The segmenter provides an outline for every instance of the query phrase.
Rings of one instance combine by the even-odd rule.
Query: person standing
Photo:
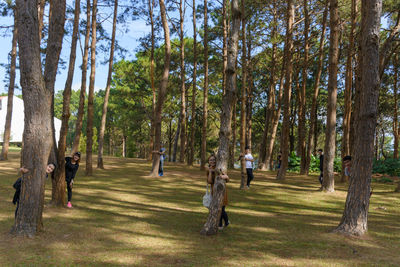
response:
[[[251,154],[250,148],[248,146],[246,147],[245,148],[245,153],[246,153],[244,157],[245,157],[246,170],[247,176],[247,188],[251,187],[250,186],[250,182],[254,179],[253,172],[253,165],[254,159],[252,155]]]
[[[165,152],[166,150],[162,144],[159,152],[160,156],[159,174],[159,176],[163,176],[163,170],[165,158]]]
[[[67,206],[68,208],[72,208],[71,200],[72,198],[72,188],[74,183],[74,179],[77,171],[79,167],[80,157],[81,159],[81,153],[79,152],[75,152],[72,157],[66,157],[65,160],[66,161],[65,168],[65,177],[67,186],[68,196],[68,201]]]
[[[323,162],[324,158],[323,151],[322,149],[318,149],[317,154],[318,152],[319,158],[319,166],[320,172],[319,181],[321,185],[322,188],[323,180]]]
[[[216,175],[216,159],[215,155],[211,155],[208,160],[209,166],[206,172],[207,176],[207,183],[212,185],[211,186],[211,191],[213,194],[213,189],[215,181]],[[225,192],[222,205],[221,215],[219,219],[219,230],[221,230],[225,227],[226,227],[230,224],[227,213],[226,214],[225,208],[228,204],[228,198],[227,189],[225,186]],[[227,174],[222,174],[221,173],[220,178],[225,180],[225,182],[229,182],[229,178]],[[223,227],[222,220],[224,220],[225,225]]]

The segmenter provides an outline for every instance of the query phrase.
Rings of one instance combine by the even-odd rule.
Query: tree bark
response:
[[[22,165],[30,171],[22,175],[22,181],[19,207],[12,230],[12,234],[32,237],[39,231],[43,230],[42,216],[44,200],[44,195],[46,168],[47,162],[51,147],[51,142],[42,142],[51,138],[51,98],[52,94],[50,89],[46,87],[42,71],[40,48],[37,1],[32,1],[16,0],[19,51],[20,67],[20,83],[22,87],[22,94],[24,102],[24,129],[23,138],[24,148],[22,154]],[[58,14],[60,17],[64,14]]]
[[[52,179],[52,204],[58,206],[65,206],[65,192],[66,188],[65,179],[65,162],[66,140],[67,135],[68,131],[68,123],[70,115],[70,109],[71,89],[73,81],[74,72],[75,66],[77,41],[79,32],[80,0],[75,0],[74,20],[70,54],[69,63],[68,73],[63,94],[63,104],[62,121],[58,145],[57,156],[57,164],[58,168],[55,169],[54,179]]]
[[[270,121],[274,112],[275,108],[276,101],[275,88],[276,85],[275,80],[275,72],[276,58],[277,44],[276,40],[277,28],[277,17],[276,0],[273,3],[273,21],[272,23],[273,25],[271,37],[272,41],[271,59],[270,76],[270,83],[268,97],[268,101],[265,114],[265,118],[264,129],[260,146],[259,161],[258,168],[265,171],[270,169],[270,164],[266,162],[267,152],[267,144],[270,130],[273,128],[270,125]]]
[[[240,154],[245,155],[246,137],[246,104],[247,100],[246,96],[247,88],[246,90],[247,82],[247,74],[246,41],[246,29],[245,6],[245,0],[241,0],[241,13],[242,35],[242,79],[241,86],[240,115],[241,113],[240,122]],[[240,189],[244,189],[246,184],[246,161],[242,155],[240,162],[241,162],[241,178]]]
[[[236,63],[238,52],[238,45],[240,26],[240,15],[239,0],[232,0],[231,4],[232,14],[232,29],[229,41],[228,48],[227,80],[227,86],[226,91],[222,98],[222,102],[221,125],[219,135],[220,141],[217,156],[217,161],[216,170],[226,173],[227,169],[229,144],[231,130],[231,125],[232,107],[236,98],[235,94],[236,90]],[[215,182],[213,196],[209,214],[207,220],[200,233],[204,235],[212,235],[217,234],[217,223],[221,212],[223,196],[226,189],[225,181],[218,176],[217,175]]]
[[[188,165],[191,166],[193,165],[195,154],[195,135],[196,109],[196,105],[197,83],[197,40],[196,13],[196,4],[195,0],[193,0],[193,40],[193,82],[192,92],[191,111],[191,119],[190,134],[191,132],[190,139],[190,154],[188,162]]]
[[[277,180],[284,180],[285,178],[288,165],[289,150],[288,150],[290,123],[290,112],[291,94],[292,72],[293,65],[292,61],[293,45],[293,24],[295,15],[294,4],[292,0],[287,0],[287,20],[286,37],[284,57],[286,57],[285,83],[284,86],[284,115],[283,119],[281,145],[282,156],[281,158],[282,162],[277,175]]]
[[[61,50],[64,33],[65,14],[66,6],[66,1],[62,0],[56,1],[50,1],[49,24],[47,45],[46,50],[46,54],[44,76],[46,86],[52,93],[51,113],[52,141],[52,149],[50,155],[49,161],[53,162],[57,162],[57,148],[55,132],[54,119],[54,89],[58,66]]]
[[[155,42],[154,23],[154,19],[153,15],[154,7],[155,5],[154,0],[148,0],[149,10],[149,14],[151,26],[151,42],[150,63],[150,78],[153,98],[152,99],[152,114],[150,132],[150,139],[149,150],[150,152],[147,159],[152,160],[153,153],[152,152],[154,148],[154,137],[155,133],[154,120],[155,113],[156,99],[156,90],[154,80],[154,58]]]
[[[88,98],[87,115],[87,121],[86,138],[87,136],[86,145],[86,161],[85,176],[92,176],[93,173],[92,164],[93,135],[94,113],[94,98],[95,76],[95,72],[96,68],[95,63],[96,59],[97,25],[97,20],[96,22],[97,14],[97,0],[93,0],[92,9],[92,21],[91,30],[92,34],[91,43],[91,70],[90,77]]]
[[[11,60],[9,78],[10,78],[8,90],[7,111],[6,116],[4,133],[3,138],[2,151],[0,156],[0,160],[8,160],[9,140],[10,142],[11,126],[12,119],[13,103],[14,93],[16,74],[16,69],[17,47],[18,32],[17,19],[17,12],[15,7],[13,8],[14,16],[14,25],[12,43]]]
[[[104,136],[106,124],[107,110],[110,92],[111,82],[112,78],[113,64],[115,44],[116,29],[118,10],[118,0],[114,0],[114,12],[112,32],[111,47],[110,51],[108,75],[103,105],[102,113],[101,122],[98,140],[98,152],[97,167],[103,169],[104,169],[103,156]]]
[[[342,157],[350,154],[350,136],[351,110],[352,100],[351,100],[353,80],[353,72],[352,59],[354,55],[354,38],[356,22],[356,18],[358,1],[356,0],[352,0],[351,7],[351,26],[349,38],[348,54],[347,57],[345,79],[345,101],[344,99],[345,109],[343,119],[343,127],[342,146],[341,153]],[[347,178],[345,174],[345,167],[342,162],[341,182],[346,182]]]
[[[328,92],[328,107],[326,125],[323,169],[323,182],[322,189],[327,192],[334,192],[334,162],[336,147],[336,115],[337,93],[337,80],[339,52],[339,23],[338,4],[338,0],[330,0],[330,37],[329,60],[329,69]]]
[[[39,29],[39,42],[41,42],[42,37],[42,33],[44,24],[43,20],[44,16],[46,0],[38,0],[37,6],[38,10]]]
[[[312,105],[310,113],[310,128],[308,138],[307,155],[307,159],[306,166],[307,174],[310,167],[311,157],[313,151],[315,151],[315,145],[317,141],[315,137],[317,133],[316,125],[317,121],[317,100],[319,93],[319,86],[323,68],[324,50],[325,36],[327,24],[328,8],[329,4],[329,0],[325,0],[325,7],[323,15],[322,28],[319,45],[318,60],[318,64],[315,81],[313,91],[314,91],[312,101]]]
[[[84,48],[82,66],[81,85],[79,103],[77,118],[75,128],[75,133],[73,145],[72,149],[72,153],[78,152],[79,148],[80,138],[81,136],[85,104],[86,92],[87,74],[87,70],[89,50],[90,29],[91,25],[91,11],[90,0],[87,0],[86,25],[86,30]]]
[[[179,32],[180,40],[180,57],[181,91],[181,110],[180,119],[181,123],[180,140],[180,155],[179,162],[183,163],[185,159],[186,147],[186,137],[187,133],[186,128],[186,103],[185,72],[185,59],[184,48],[185,50],[184,41],[184,28],[183,28],[185,12],[184,11],[185,9],[183,0],[180,0],[179,10],[180,16],[180,34]]]
[[[207,0],[204,0],[204,41],[203,39],[204,45],[204,81],[203,104],[203,119],[202,132],[201,155],[201,159],[200,170],[205,170],[207,147],[207,137],[208,115],[208,11]]]
[[[161,147],[160,140],[161,142],[161,131],[162,113],[162,109],[165,99],[167,89],[169,72],[171,51],[170,36],[168,24],[167,20],[166,11],[164,0],[159,0],[161,15],[162,23],[164,31],[165,49],[164,68],[161,81],[159,87],[158,97],[156,106],[155,121],[155,143],[154,150],[159,151]],[[160,158],[159,153],[153,155],[152,172],[149,174],[154,177],[158,177],[158,173]]]
[[[174,139],[173,152],[172,158],[172,162],[176,162],[178,146],[179,139],[181,128],[181,122],[182,121],[178,120],[177,130],[176,131]],[[180,116],[179,117],[180,119]]]
[[[378,110],[378,100],[380,83],[379,72],[379,47],[380,23],[382,4],[382,0],[372,0],[370,1],[362,1],[362,6],[361,10],[362,14],[361,31],[362,42],[361,45],[361,69],[362,89],[360,93],[360,107],[357,119],[359,120],[357,124],[355,139],[355,154],[353,155],[351,177],[343,216],[339,225],[335,230],[336,232],[353,235],[363,235],[367,230],[368,211],[369,207],[371,177],[372,173],[374,135]]]
[[[398,56],[397,54],[394,58],[394,82],[393,86],[394,96],[394,104],[393,125],[394,146],[393,159],[398,159],[399,154],[398,150],[399,144],[399,136],[400,130],[399,132],[398,117],[398,86],[399,70],[398,63],[399,65]]]
[[[308,173],[306,161],[306,140],[305,142],[306,136],[306,91],[308,71],[309,44],[309,36],[308,38],[309,33],[310,21],[308,9],[308,0],[303,0],[305,24],[304,25],[304,59],[302,75],[302,84],[301,89],[299,93],[299,124],[298,128],[299,142],[299,155],[301,159],[300,164],[300,174],[303,175]]]

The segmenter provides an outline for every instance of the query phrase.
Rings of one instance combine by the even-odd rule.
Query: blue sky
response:
[[[143,37],[150,32],[150,28],[142,18],[131,22],[128,24],[129,32],[125,33],[120,26],[117,26],[117,33],[116,38],[121,46],[129,51],[129,55],[127,55],[127,59],[132,59],[134,56],[135,50],[139,44],[139,38]],[[109,53],[100,55],[96,58],[96,67],[95,90],[98,90],[104,88],[106,84],[108,69],[108,64],[100,64],[105,58],[109,58]],[[5,37],[1,37],[0,48],[0,63],[8,63],[8,55],[11,50],[12,33],[11,29],[7,30],[1,29],[3,35],[7,33]],[[75,90],[80,88],[81,76],[81,70],[79,67],[82,62],[82,54],[78,44],[74,78],[72,88]],[[55,91],[62,90],[64,89],[68,65],[67,63],[64,70],[59,69],[59,73],[56,78]],[[61,54],[62,59],[67,62],[69,61],[70,45],[70,38],[65,36]],[[192,28],[191,17],[192,11],[189,5],[186,10],[185,29],[191,35],[193,31]],[[8,81],[5,82],[6,71],[4,67],[0,67],[0,93],[4,93],[8,92],[5,88]],[[13,17],[0,17],[0,26],[13,25]],[[111,34],[112,15],[108,20],[103,23],[103,27]],[[169,14],[170,17],[177,17],[180,15],[175,12],[173,14]],[[67,5],[72,6],[72,0],[67,0]],[[17,84],[19,84],[19,73],[17,73]],[[15,94],[21,94],[21,90],[17,90]],[[90,69],[88,72],[88,83],[89,81]],[[112,14],[112,10],[110,9],[108,14]],[[81,36],[83,42],[84,36]],[[85,17],[85,14],[80,15]],[[145,13],[141,16],[144,17]],[[85,10],[80,11],[85,12]]]

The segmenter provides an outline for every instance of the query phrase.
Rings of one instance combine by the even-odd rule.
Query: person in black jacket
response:
[[[15,182],[13,185],[13,186],[16,191],[13,197],[13,199],[12,201],[15,206],[16,204],[15,217],[16,217],[19,206],[20,195],[21,191],[22,181],[22,177],[19,177]],[[52,173],[54,170],[56,166],[57,165],[53,163],[49,163],[46,168],[46,179],[48,175],[48,174]],[[20,171],[23,175],[24,174],[30,171],[24,167],[22,167],[21,169],[20,167]]]
[[[65,177],[67,186],[68,194],[68,201],[67,206],[68,208],[72,208],[71,200],[72,198],[72,188],[74,181],[75,176],[78,169],[81,156],[81,152],[75,152],[72,157],[66,157],[65,160],[66,161],[65,168]]]
[[[319,159],[320,163],[319,161],[319,166],[320,172],[319,181],[322,187],[323,181],[323,164],[324,158],[323,151],[322,149],[318,149]]]

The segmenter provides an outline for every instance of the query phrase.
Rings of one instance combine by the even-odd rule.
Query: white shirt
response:
[[[253,160],[253,156],[250,153],[245,155],[246,169],[252,169],[253,167],[253,162],[249,160]]]

